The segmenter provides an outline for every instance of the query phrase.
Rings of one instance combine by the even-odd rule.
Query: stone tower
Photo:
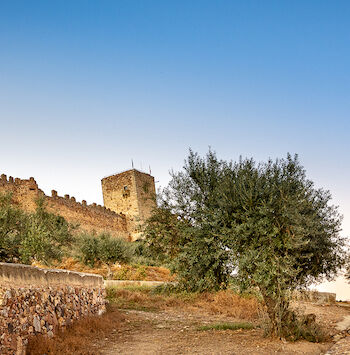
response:
[[[141,172],[135,169],[131,169],[121,173],[106,177],[101,180],[102,184],[102,190],[103,194],[104,206],[118,213],[122,213],[126,215],[128,226],[132,240],[138,239],[140,235],[138,227],[150,217],[153,209],[156,205],[155,198],[155,186],[154,177],[149,174]]]

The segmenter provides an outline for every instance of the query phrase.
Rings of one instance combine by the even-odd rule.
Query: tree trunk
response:
[[[268,315],[271,323],[271,330],[270,332],[271,336],[280,338],[284,336],[283,328],[287,327],[290,322],[294,320],[294,313],[288,310],[289,304],[288,299],[284,299],[281,295],[279,298],[273,298],[267,294],[266,290],[261,289],[261,291],[267,310]]]
[[[278,336],[278,329],[277,310],[277,302],[273,299],[272,298],[265,295],[263,296],[267,311],[268,315],[270,319],[271,325],[271,336]]]

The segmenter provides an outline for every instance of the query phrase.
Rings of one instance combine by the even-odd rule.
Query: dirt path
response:
[[[261,329],[249,330],[230,330],[220,331],[216,330],[200,331],[196,328],[200,325],[211,324],[217,322],[236,321],[225,317],[187,313],[171,310],[155,312],[150,312],[131,310],[122,310],[125,320],[120,328],[111,333],[111,336],[103,341],[99,350],[105,355],[122,354],[219,354],[321,354],[326,352],[333,343],[317,344],[301,341],[294,343],[290,343],[264,338]]]

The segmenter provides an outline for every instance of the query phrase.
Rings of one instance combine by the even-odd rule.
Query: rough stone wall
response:
[[[336,293],[322,292],[316,291],[305,290],[301,291],[294,291],[292,296],[293,300],[297,300],[300,301],[317,303],[321,304],[328,303],[335,303],[336,301]]]
[[[127,229],[127,223],[125,215],[112,211],[105,207],[95,204],[87,205],[86,200],[81,203],[77,202],[74,197],[67,195],[63,197],[58,196],[56,191],[52,189],[52,196],[46,196],[43,191],[39,189],[34,177],[27,180],[8,178],[3,174],[0,178],[0,193],[11,192],[15,204],[27,211],[34,211],[36,207],[35,201],[39,196],[43,196],[47,202],[48,210],[55,213],[59,214],[71,223],[79,224],[81,228],[89,232],[93,231],[100,232],[106,231],[115,236],[129,238],[129,233]]]
[[[135,177],[136,186],[137,194],[137,199],[139,207],[139,216],[141,221],[145,221],[150,217],[153,210],[155,206],[155,198],[156,194],[155,187],[154,177],[148,174],[143,173],[136,170],[134,171]]]
[[[105,178],[101,180],[102,185],[103,197],[105,206],[113,211],[123,211],[127,217],[128,229],[130,232],[133,240],[137,239],[139,235],[138,230],[139,225],[143,223],[151,214],[152,211],[155,206],[155,187],[154,178],[150,175],[139,171],[135,169],[133,169],[114,175]]]
[[[130,218],[138,214],[138,206],[136,186],[135,181],[135,177],[132,169],[131,170],[115,175],[101,179],[104,204],[105,206],[115,212],[118,211],[124,211],[125,215]]]
[[[81,317],[89,315],[101,315],[105,310],[105,294],[103,278],[97,275],[78,273],[65,270],[46,270],[24,265],[0,263],[0,354],[25,354],[25,349],[29,336],[37,334],[45,334],[52,337],[58,329],[65,327]]]

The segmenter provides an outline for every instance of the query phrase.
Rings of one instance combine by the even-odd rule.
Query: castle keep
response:
[[[0,178],[0,193],[11,193],[13,202],[21,208],[27,211],[34,211],[36,207],[36,199],[42,196],[45,200],[49,211],[60,215],[66,219],[70,223],[78,224],[80,228],[89,232],[107,232],[114,236],[132,240],[139,238],[139,226],[150,216],[155,205],[155,187],[154,178],[149,174],[133,169],[121,173],[106,177],[102,179],[102,187],[104,206],[100,206],[95,203],[88,205],[84,199],[81,203],[68,195],[60,196],[53,189],[50,196],[45,195],[43,191],[39,189],[38,185],[32,177],[26,180],[11,177],[7,178],[6,174],[2,174]]]
[[[129,231],[135,238],[139,235],[138,226],[149,218],[155,205],[155,186],[154,177],[148,174],[133,169],[118,174],[103,178],[102,181],[102,187],[104,206],[112,211],[125,213]]]

